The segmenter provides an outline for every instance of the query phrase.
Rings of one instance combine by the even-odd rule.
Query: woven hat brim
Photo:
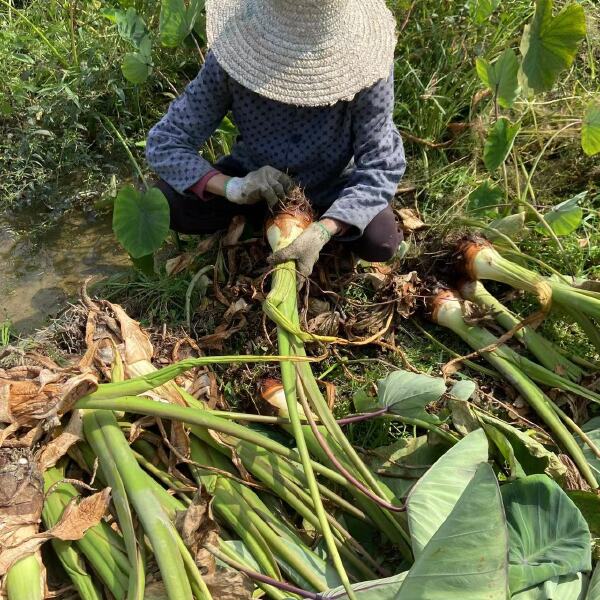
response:
[[[302,106],[316,106],[329,105],[341,100],[351,100],[358,92],[390,74],[396,41],[395,20],[383,0],[349,0],[345,13],[346,18],[332,26],[324,33],[311,39],[309,35],[303,37],[302,23],[291,23],[287,28],[267,17],[264,11],[264,0],[210,0],[207,4],[207,32],[209,45],[220,64],[231,77],[247,88],[265,97],[282,102]]]

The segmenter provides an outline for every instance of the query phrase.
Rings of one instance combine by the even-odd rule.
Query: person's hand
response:
[[[225,185],[225,197],[231,202],[242,205],[254,204],[262,200],[267,201],[270,207],[274,206],[279,200],[283,200],[293,185],[293,180],[286,174],[270,166],[265,166],[244,176],[240,178],[236,177],[229,179]]]
[[[295,260],[297,271],[305,278],[309,276],[312,272],[315,264],[323,247],[331,239],[332,233],[329,228],[320,222],[313,223],[305,230],[289,245],[271,255],[268,259],[269,264],[277,264],[291,260]]]

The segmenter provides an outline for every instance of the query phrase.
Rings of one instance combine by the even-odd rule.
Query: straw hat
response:
[[[361,90],[390,75],[396,38],[394,18],[383,0],[208,0],[206,6],[208,43],[219,63],[232,78],[251,90],[271,99],[290,104],[306,106],[330,105],[340,100],[350,100]]]

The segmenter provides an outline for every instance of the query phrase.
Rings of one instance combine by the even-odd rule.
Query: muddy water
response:
[[[110,275],[127,267],[128,259],[116,241],[111,230],[110,217],[95,218],[79,212],[63,216],[56,223],[35,232],[36,221],[35,215],[22,214],[17,217],[0,214],[0,323],[9,319],[13,330],[23,334],[29,333],[45,324],[49,317],[57,313],[69,298],[75,297],[83,281],[88,277]]]

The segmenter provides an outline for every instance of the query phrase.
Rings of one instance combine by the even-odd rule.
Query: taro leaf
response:
[[[370,450],[366,458],[368,466],[378,473],[393,492],[396,498],[403,498],[411,487],[415,484],[416,480],[424,474],[430,466],[444,454],[446,446],[430,444],[427,435],[413,438],[402,438],[390,445]]]
[[[502,241],[502,236],[498,234],[500,233],[513,239],[523,232],[525,228],[526,216],[526,212],[521,212],[516,214],[497,219],[491,222],[486,229],[486,237],[491,241]]]
[[[476,62],[476,70],[483,84],[491,90],[497,98],[499,105],[503,107],[508,108],[512,106],[518,95],[519,91],[519,84],[518,77],[519,63],[515,51],[508,47],[492,65],[484,59],[478,58]]]
[[[495,427],[492,425],[484,423],[483,427],[489,439],[494,445],[508,466],[510,471],[511,478],[525,477],[526,474],[516,458],[513,447],[505,435]]]
[[[372,396],[364,389],[359,389],[354,393],[353,398],[353,402],[355,409],[358,413],[365,413],[372,412],[380,408],[377,398]]]
[[[600,563],[598,563],[591,578],[585,599],[586,600],[600,600]]]
[[[520,49],[523,56],[522,67],[523,78],[527,86],[537,93],[551,90],[561,72],[573,63],[580,43],[586,35],[586,21],[583,7],[577,3],[572,3],[567,6],[556,16],[552,17],[553,0],[537,0],[534,18],[530,25],[525,26]]]
[[[476,415],[467,401],[460,400],[451,397],[448,402],[451,413],[451,417],[454,428],[462,435],[464,436],[473,431],[479,429],[481,425]]]
[[[551,579],[538,585],[513,595],[510,600],[585,600],[584,590],[587,578],[581,573],[578,574],[559,577]]]
[[[567,491],[567,494],[580,510],[587,522],[593,537],[600,538],[600,496],[593,492],[577,490]]]
[[[160,190],[152,188],[143,193],[130,186],[121,189],[115,200],[113,216],[113,230],[118,240],[129,254],[134,258],[138,258],[151,254],[159,248],[169,233],[169,207],[166,199]]]
[[[129,7],[126,12],[117,10],[110,13],[104,13],[107,17],[116,22],[117,26],[117,30],[121,38],[130,43],[138,49],[142,40],[147,36],[148,32],[146,25],[144,21],[133,7]]]
[[[378,396],[379,408],[387,407],[390,413],[405,417],[418,419],[435,424],[439,423],[439,419],[425,411],[425,406],[430,403],[439,400],[446,391],[446,387],[443,379],[421,374],[417,374],[403,370],[391,372],[385,379],[378,381]]]
[[[594,102],[588,107],[583,121],[582,130],[582,136],[581,141],[584,152],[589,156],[593,156],[600,152],[600,102]]]
[[[160,22],[159,26],[161,43],[165,46],[170,47],[178,47],[193,29],[197,19],[204,7],[204,0],[191,0],[188,8],[183,0],[162,0],[161,5]]]
[[[587,190],[557,205],[544,215],[545,220],[557,236],[565,236],[571,234],[581,225],[583,217],[583,211],[579,204],[580,200],[584,199],[587,194]],[[539,225],[535,228],[541,232],[547,231],[542,225]]]
[[[477,388],[476,383],[471,380],[465,379],[459,381],[454,384],[450,390],[449,394],[453,397],[466,402],[472,397],[475,392]]]
[[[496,216],[498,204],[504,199],[504,193],[499,187],[492,185],[489,181],[485,181],[469,194],[467,205],[467,212],[471,214],[481,216],[485,215],[490,216]]]
[[[124,76],[129,82],[137,85],[145,82],[151,73],[152,69],[151,61],[148,56],[139,52],[134,53],[128,53],[124,56],[121,68]]]
[[[154,254],[150,254],[137,258],[131,258],[133,264],[136,269],[141,273],[149,277],[154,276],[155,272],[155,267]]]
[[[508,156],[513,146],[516,137],[519,131],[521,126],[520,122],[513,124],[507,119],[501,116],[496,122],[492,128],[485,143],[484,152],[484,162],[487,169],[492,172],[502,165]]]
[[[582,449],[585,457],[596,477],[600,477],[600,459],[593,452],[589,446],[582,441],[578,436],[575,436],[578,443]],[[582,428],[584,431],[596,446],[600,446],[600,417],[595,417],[586,423]]]
[[[488,460],[488,442],[484,431],[480,429],[469,434],[444,454],[415,485],[408,497],[408,519],[411,536],[411,540],[414,556],[418,557],[435,533],[445,521],[473,477],[478,466]]]
[[[353,585],[352,588],[357,594],[358,600],[395,600],[400,598],[399,593],[402,584],[408,572],[404,572],[394,576],[377,580],[363,582]],[[323,598],[327,598],[339,600],[347,600],[348,597],[343,587],[339,587],[328,591],[321,595]]]
[[[468,7],[470,15],[477,24],[482,24],[490,17],[498,6],[499,6],[500,0],[468,0]]]
[[[236,560],[240,562],[249,569],[259,573],[261,569],[259,564],[243,542],[239,540],[221,540],[221,543],[229,547],[237,555]],[[219,558],[215,558],[216,564],[223,568],[227,568],[230,566],[226,563],[221,561]]]
[[[501,488],[509,531],[509,577],[511,593],[516,593],[556,577],[571,575],[591,570],[591,543],[590,532],[583,516],[576,506],[556,483],[545,475],[533,475]]]
[[[462,435],[466,435],[472,431],[480,428],[480,424],[469,403],[469,400],[476,390],[476,384],[471,380],[462,380],[455,383],[449,391],[449,406],[451,411],[452,421],[455,428]]]
[[[506,600],[508,588],[507,575],[507,553],[508,545],[506,525],[498,483],[491,466],[484,462],[479,464],[467,485],[450,512],[427,544],[417,557],[396,598],[410,600],[447,600],[454,597],[463,600]],[[485,440],[485,436],[481,430],[469,435]]]
[[[546,474],[555,479],[561,479],[566,473],[566,467],[558,458],[555,454],[551,452],[527,433],[520,430],[499,419],[493,419],[493,425],[505,435],[512,446],[516,459],[527,475],[538,474]]]

